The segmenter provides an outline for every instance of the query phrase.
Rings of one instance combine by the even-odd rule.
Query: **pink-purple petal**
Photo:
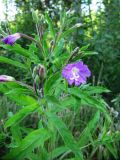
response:
[[[74,80],[67,79],[69,85],[72,85],[74,82]]]
[[[7,36],[4,38],[2,40],[3,43],[8,44],[12,46],[16,41],[16,40],[20,38],[22,36],[18,33],[17,33]]]
[[[64,69],[62,71],[62,75],[67,81],[69,85],[73,85],[74,84],[75,86],[79,86],[81,84],[85,84],[87,80],[87,78],[91,76],[91,72],[88,67],[89,66],[85,65],[82,61],[78,61],[80,62],[73,63],[66,65]]]

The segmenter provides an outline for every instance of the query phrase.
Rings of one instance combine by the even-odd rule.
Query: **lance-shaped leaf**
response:
[[[55,39],[55,31],[53,23],[51,19],[47,13],[45,14],[45,18],[48,24],[50,33],[53,38]]]
[[[18,54],[28,58],[30,57],[30,52],[27,50],[23,48],[18,44],[13,45],[15,46],[6,45],[2,45],[2,47],[9,51],[12,51]]]
[[[110,123],[111,119],[107,111],[106,107],[104,103],[101,102],[103,101],[101,101],[95,97],[91,96],[86,92],[78,88],[72,88],[68,89],[68,92],[73,95],[81,99],[85,105],[88,105],[95,108],[100,111],[104,113],[105,116]]]
[[[18,112],[6,121],[5,125],[4,126],[5,128],[19,124],[25,117],[34,112],[39,108],[39,106],[36,102],[36,104],[33,104],[24,108],[23,108]]]
[[[79,147],[85,147],[83,146],[87,144],[87,143],[91,138],[92,134],[90,134],[94,131],[95,131],[97,125],[96,125],[100,118],[100,112],[98,111],[94,116],[92,120],[88,123],[86,127],[81,134],[80,137],[78,144],[79,144]]]
[[[32,151],[36,148],[40,146],[42,147],[43,146],[45,141],[48,139],[49,139],[50,135],[50,134],[47,130],[43,129],[39,129],[37,130],[36,130],[32,132],[27,136],[23,139],[19,147],[17,147],[10,152],[10,153],[3,158],[6,160],[22,160],[29,157],[29,153],[30,155]]]
[[[3,45],[1,46],[7,50],[20,55],[30,59],[32,62],[38,63],[39,61],[39,59],[36,54],[32,54],[34,53],[29,50],[22,48],[19,44],[15,44],[14,46],[7,45]]]
[[[46,81],[44,85],[44,92],[46,95],[50,93],[51,93],[52,88],[56,85],[57,82],[60,78],[60,74],[61,73],[57,72],[56,73],[49,77]]]
[[[71,150],[69,148],[65,146],[61,146],[61,147],[56,148],[48,154],[49,156],[49,160],[51,160],[51,156],[53,160],[54,159],[67,152]]]
[[[59,37],[59,40],[66,37],[73,32],[78,28],[82,26],[82,25],[83,24],[79,23],[77,24],[76,24],[70,28],[63,32],[62,33]]]
[[[58,131],[66,145],[75,155],[77,159],[77,160],[80,159],[78,160],[83,160],[83,157],[81,152],[80,149],[79,149],[77,144],[71,133],[68,129],[63,121],[59,118],[58,117],[57,115],[50,113],[47,112],[46,114],[47,114],[49,120]]]
[[[26,65],[14,60],[12,60],[3,56],[0,56],[0,63],[4,63],[12,65],[16,67],[22,68],[23,69],[27,69],[27,66]]]

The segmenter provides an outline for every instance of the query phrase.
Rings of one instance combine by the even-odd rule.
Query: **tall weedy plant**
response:
[[[33,11],[33,19],[36,24],[37,34],[34,34],[34,38],[21,33],[16,33],[3,38],[1,44],[3,48],[22,57],[22,62],[13,60],[5,57],[6,56],[0,56],[0,62],[5,63],[24,69],[28,75],[31,75],[29,85],[23,82],[17,80],[9,75],[0,75],[0,92],[4,93],[7,97],[15,102],[20,107],[19,111],[10,117],[5,123],[4,128],[9,134],[10,143],[9,146],[9,152],[2,158],[8,160],[22,160],[26,159],[33,160],[64,160],[62,159],[77,160],[92,159],[98,157],[101,159],[106,156],[108,159],[111,154],[116,159],[117,157],[117,153],[115,147],[115,143],[120,137],[120,132],[112,132],[112,122],[106,102],[102,98],[101,93],[110,91],[103,87],[88,85],[88,78],[92,76],[92,72],[87,65],[83,63],[84,58],[95,53],[92,52],[87,52],[88,46],[72,48],[72,34],[77,28],[83,26],[80,24],[76,24],[70,28],[72,22],[76,17],[69,17],[66,12],[61,13],[60,20],[58,22],[58,26],[55,27],[53,22],[47,13],[43,16],[42,14],[39,22],[39,16],[37,11]],[[26,38],[32,42],[28,47],[28,49],[23,48],[15,42],[21,38]],[[106,154],[108,151],[110,154]]]

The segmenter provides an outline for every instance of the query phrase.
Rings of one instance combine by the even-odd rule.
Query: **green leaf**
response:
[[[24,108],[22,108],[19,112],[14,115],[9,119],[7,120],[4,126],[5,128],[16,125],[22,121],[25,117],[34,112],[39,108],[39,106],[36,102],[36,104],[33,104]]]
[[[77,102],[75,98],[71,96],[72,97],[66,97],[60,100],[58,100],[58,98],[54,96],[46,96],[45,98],[48,103],[49,107],[50,105],[51,111],[55,113],[60,112],[66,109],[70,108],[74,110],[74,108],[75,110],[77,106]]]
[[[109,90],[108,89],[101,86],[89,86],[84,89],[86,90],[88,94],[95,94],[108,93],[111,91]]]
[[[44,92],[46,95],[50,93],[52,88],[56,85],[57,80],[60,79],[60,74],[61,73],[57,72],[55,73],[50,77],[49,77],[48,81],[47,79],[44,85]]]
[[[110,131],[108,132],[105,127],[104,130],[100,137],[99,136],[97,141],[96,139],[95,145],[97,146],[101,145],[105,146],[114,157],[116,159],[118,159],[117,146],[115,143],[120,141],[120,132],[118,131],[114,132]]]
[[[8,82],[4,83],[0,83],[0,92],[4,93],[7,97],[18,104],[18,105],[23,106],[28,106],[32,104],[36,104],[37,103],[36,99],[31,96],[25,95],[26,94],[34,94],[28,89],[24,87],[26,86],[21,86],[15,82]]]
[[[30,55],[29,51],[23,48],[18,44],[14,44],[13,46],[7,45],[3,45],[1,46],[7,50],[12,51],[18,54],[28,58],[30,57]]]
[[[0,63],[6,63],[14,66],[17,67],[24,69],[27,69],[27,66],[26,65],[21,63],[14,60],[12,60],[8,58],[1,56],[0,57]]]
[[[116,131],[113,135],[114,142],[116,139],[116,141],[120,141],[120,131]]]
[[[41,146],[39,156],[39,160],[48,160],[48,153],[46,149],[46,146],[42,147]],[[51,139],[50,138],[50,140],[51,140]]]
[[[49,55],[49,48],[47,42],[47,34],[46,32],[43,36],[42,41],[43,53],[45,58],[47,59]]]
[[[88,45],[86,45],[80,48],[80,51],[84,51],[88,49],[90,45],[89,43]]]
[[[58,157],[64,153],[70,150],[69,149],[69,148],[65,146],[60,146],[62,147],[55,148],[51,153],[50,151],[48,158],[49,156],[49,160],[51,160],[51,158],[54,159]]]
[[[35,63],[39,63],[39,59],[38,56],[31,51],[23,48],[18,44],[14,44],[13,46],[7,45],[3,45],[1,46],[7,50],[20,55],[30,59],[31,61]]]
[[[0,92],[1,92],[5,94],[7,95],[5,96],[12,97],[10,98],[14,100],[15,99],[15,101],[19,99],[16,99],[13,97],[16,96],[14,97],[21,96],[22,94],[26,95],[24,94],[28,95],[26,94],[33,95],[34,91],[34,90],[31,89],[33,88],[28,88],[28,86],[26,86],[26,84],[19,82],[16,81],[12,82],[6,82],[0,83]],[[13,96],[12,96],[10,95],[15,95]]]
[[[10,152],[10,153],[3,158],[6,160],[22,160],[28,157],[29,157],[29,153],[30,153],[36,148],[40,146],[42,147],[43,146],[45,141],[50,138],[50,133],[48,133],[48,131],[44,129],[40,129],[36,130],[32,132],[27,136],[23,139],[19,147],[17,147]]]
[[[56,45],[53,52],[53,56],[57,57],[62,53],[64,45],[64,39],[61,39]]]
[[[95,131],[95,130],[97,126],[96,124],[97,124],[100,118],[100,112],[98,111],[94,116],[92,120],[90,120],[90,121],[87,125],[86,127],[81,134],[80,137],[78,144],[79,144],[79,147],[84,147],[84,145],[86,145],[91,138],[93,131]]]
[[[58,69],[65,65],[66,61],[69,57],[69,54],[65,53],[62,54],[54,59],[53,61],[52,59],[52,62]]]
[[[98,53],[99,52],[87,51],[83,51],[81,57],[81,58],[84,57],[93,55],[97,55]]]
[[[105,145],[106,147],[114,157],[116,159],[118,159],[117,148],[116,150],[115,146],[111,145],[113,144],[107,143]]]
[[[4,144],[6,138],[4,133],[2,131],[0,134],[0,145],[3,144]]]
[[[82,26],[82,24],[75,24],[74,26],[70,28],[63,32],[62,33],[59,38],[59,40],[63,38],[65,38],[70,34],[76,30],[78,28]]]
[[[31,153],[30,152],[28,156],[27,154],[27,158],[30,160],[40,160],[40,157],[38,155]]]
[[[36,104],[36,99],[33,98],[33,97],[25,95],[21,95],[11,94],[13,95],[8,94],[8,96],[6,93],[7,96],[19,105],[23,106],[27,106],[32,104]]]
[[[9,96],[12,95],[17,94],[15,95],[25,94],[26,95],[31,93],[30,90],[29,90],[25,88],[21,88],[23,87],[20,88],[16,88],[12,89],[5,93],[5,95]]]
[[[20,131],[20,126],[18,125],[13,125],[11,128],[12,138],[15,142],[15,145],[19,146],[20,142],[21,143],[22,138],[21,129]]]
[[[78,88],[72,88],[68,90],[69,93],[79,98],[83,101],[84,101],[84,104],[88,105],[97,109],[104,113],[105,116],[110,123],[111,119],[106,109],[106,107],[104,103],[103,103],[98,99],[97,98],[97,97],[90,96],[87,92],[82,90]]]
[[[58,131],[65,143],[68,148],[72,150],[71,151],[75,154],[76,158],[80,159],[78,160],[83,160],[83,157],[81,151],[80,151],[76,142],[71,133],[61,119],[56,116],[55,114],[49,113],[47,111],[46,115],[47,114],[49,120]]]
[[[46,20],[48,24],[50,33],[53,38],[54,40],[55,38],[55,32],[52,20],[51,19],[47,13],[45,15]]]

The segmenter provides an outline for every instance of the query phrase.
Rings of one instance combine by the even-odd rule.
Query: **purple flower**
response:
[[[17,39],[19,39],[21,37],[20,33],[14,33],[16,34],[9,35],[2,39],[2,43],[3,42],[6,44],[8,44],[12,46],[12,44],[13,46]]]
[[[87,80],[88,79],[86,78],[91,76],[91,73],[88,67],[86,66],[88,65],[84,65],[82,61],[78,61],[80,62],[73,63],[66,65],[66,66],[62,71],[62,76],[68,81],[69,85],[75,84],[75,86],[79,86],[81,84],[85,84]]]
[[[0,82],[6,82],[15,81],[15,79],[13,77],[5,75],[0,75]]]

